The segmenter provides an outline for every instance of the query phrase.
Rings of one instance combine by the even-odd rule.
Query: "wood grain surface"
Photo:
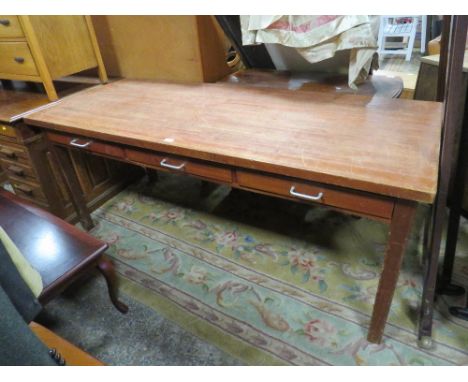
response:
[[[4,89],[0,87],[0,122],[10,123],[14,121],[17,116],[48,103],[49,101],[46,95],[44,94],[27,91],[17,91]]]
[[[35,322],[31,322],[29,326],[36,336],[50,349],[55,348],[65,360],[68,366],[103,366],[104,364],[98,360],[74,345],[43,326]]]
[[[92,19],[106,68],[110,76],[137,79],[167,80],[181,82],[213,82],[228,74],[230,70],[226,62],[226,55],[227,51],[224,33],[219,27],[213,16],[206,16],[130,15],[113,15],[101,16],[94,15]]]
[[[87,137],[201,159],[219,163],[326,183],[421,202],[432,202],[436,193],[442,112],[442,103],[367,97],[354,95],[317,92],[291,92],[287,90],[239,87],[227,84],[174,84],[145,81],[123,80],[103,86],[97,86],[66,98],[47,108],[31,114],[24,119],[28,124]]]

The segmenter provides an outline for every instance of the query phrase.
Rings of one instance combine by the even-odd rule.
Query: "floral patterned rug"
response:
[[[434,349],[428,351],[417,347],[417,319],[421,293],[420,217],[416,225],[405,258],[383,343],[379,345],[368,344],[366,336],[386,243],[387,227],[383,224],[327,210],[219,186],[212,188],[208,196],[201,197],[201,181],[187,177],[161,174],[159,181],[152,184],[141,182],[127,188],[92,214],[98,223],[92,233],[110,244],[109,254],[115,262],[120,275],[124,292],[156,309],[191,332],[212,343],[249,364],[266,365],[468,365],[468,323],[450,317],[447,306],[464,304],[464,298],[438,298],[434,323]],[[455,280],[468,287],[468,223],[463,221],[457,259]]]

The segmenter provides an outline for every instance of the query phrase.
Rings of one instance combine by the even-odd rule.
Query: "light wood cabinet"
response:
[[[107,82],[107,75],[104,67],[91,20],[89,16],[0,16],[0,79],[38,82],[43,84],[49,99],[55,101],[58,97],[52,80],[97,67],[101,82]]]
[[[165,80],[179,82],[214,82],[224,77],[233,71],[227,63],[227,53],[231,45],[213,16],[91,16],[106,68],[110,76],[134,79],[148,79]]]

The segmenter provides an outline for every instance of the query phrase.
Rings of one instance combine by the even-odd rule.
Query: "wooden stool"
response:
[[[128,312],[128,307],[117,299],[114,267],[111,261],[103,257],[108,245],[55,216],[27,202],[4,190],[0,190],[0,224],[28,261],[40,273],[43,283],[43,290],[38,299],[41,304],[45,304],[58,295],[81,276],[95,267],[102,273],[106,280],[111,301],[120,312],[124,313]]]

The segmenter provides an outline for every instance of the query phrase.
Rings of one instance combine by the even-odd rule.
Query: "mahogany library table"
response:
[[[417,203],[433,203],[437,187],[442,117],[442,103],[319,92],[240,87],[225,83],[187,85],[128,80],[122,80],[107,85],[97,86],[65,98],[50,107],[28,115],[24,120],[27,124],[44,129],[64,175],[82,222],[88,228],[93,226],[74,171],[69,162],[55,149],[56,145],[62,145],[150,168],[183,173],[234,187],[283,198],[326,206],[347,213],[363,216],[388,223],[391,229],[367,339],[375,344],[381,341],[397,281],[407,240]]]

